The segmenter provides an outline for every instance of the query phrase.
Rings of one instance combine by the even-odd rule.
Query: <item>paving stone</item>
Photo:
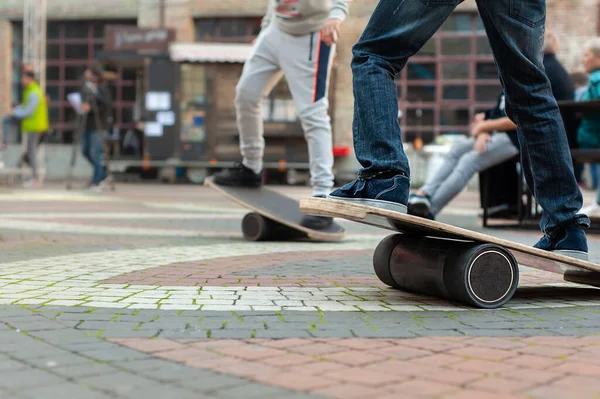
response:
[[[352,331],[348,330],[345,331],[341,330],[309,330],[308,332],[312,337],[319,338],[352,338],[356,336]]]
[[[243,323],[227,323],[227,325],[223,328],[226,330],[264,330],[265,328],[265,323],[259,323],[245,322]]]
[[[247,330],[211,330],[211,334],[210,338],[215,339],[248,339],[252,337],[252,332]]]
[[[16,371],[7,371],[0,374],[0,386],[12,390],[19,390],[29,386],[35,381],[36,386],[42,387],[40,386],[59,385],[67,382],[66,380],[42,370],[32,369],[24,369]]]
[[[124,322],[116,321],[112,322],[96,321],[85,321],[76,328],[79,330],[101,330],[105,329],[116,330],[131,330],[137,327],[140,323],[132,322]]]
[[[0,373],[4,372],[5,371],[15,371],[23,369],[32,368],[26,363],[15,360],[7,358],[0,358]]]
[[[214,392],[217,397],[226,399],[231,398],[258,399],[269,398],[284,398],[288,395],[295,395],[295,393],[282,388],[269,386],[259,386],[255,384],[254,386],[250,387],[244,386],[238,387],[224,388]],[[310,398],[310,395],[304,395],[305,397]]]
[[[74,352],[72,353],[87,352],[97,350],[106,350],[118,348],[120,346],[114,343],[107,342],[95,337],[85,337],[87,338],[77,341],[73,341],[67,340],[67,342],[55,344],[59,347]]]
[[[79,351],[79,353],[90,358],[100,361],[109,362],[114,362],[146,358],[150,357],[150,355],[129,349],[125,348],[115,347],[116,348],[101,350],[83,350]]]
[[[163,368],[172,366],[176,365],[166,360],[156,359],[141,359],[139,360],[135,360],[123,362],[119,362],[115,367],[132,371],[140,374],[144,374],[144,371]]]
[[[255,338],[267,338],[271,339],[284,338],[307,338],[311,337],[310,333],[305,330],[274,330],[268,329],[270,330],[257,330],[255,334]]]
[[[44,368],[51,369],[55,367],[59,367],[73,365],[82,365],[91,363],[90,359],[73,353],[66,352],[62,354],[57,356],[44,356],[27,359],[23,360],[28,364],[40,368]]]
[[[22,360],[41,358],[54,357],[58,357],[69,354],[69,352],[65,350],[48,345],[43,347],[40,347],[35,345],[31,345],[31,347],[27,344],[25,345],[21,345],[15,351],[9,352],[11,357],[13,357]]]
[[[205,371],[203,376],[199,374],[196,379],[184,380],[177,382],[177,385],[199,392],[207,393],[212,392],[216,392],[226,388],[231,388],[243,386],[248,386],[248,381],[241,378],[224,375]]]
[[[158,336],[161,330],[157,329],[152,330],[106,330],[102,332],[102,338],[149,338]]]
[[[140,371],[137,373],[145,377],[160,381],[172,382],[198,378],[204,373],[199,373],[199,370],[195,368],[183,366],[179,364],[164,362],[164,364],[158,368],[154,368]]]
[[[88,321],[109,321],[115,318],[119,314],[101,313],[92,313],[83,312],[79,313],[64,313],[56,317],[56,320],[60,322],[65,320]]]
[[[357,337],[368,338],[411,338],[417,336],[412,331],[402,330],[403,329],[387,330],[377,330],[362,328],[353,328],[349,327],[353,335]]]
[[[52,373],[61,375],[63,377],[76,380],[80,378],[108,374],[113,374],[118,371],[116,368],[105,364],[94,363],[90,362],[91,363],[66,366],[61,366],[53,367],[49,369]]]
[[[76,342],[79,340],[89,340],[90,338],[85,331],[76,330],[72,329],[64,330],[40,331],[30,332],[29,335],[44,340],[44,341],[53,343],[56,342]]]
[[[152,315],[141,314],[138,314],[134,315],[120,315],[117,320],[119,322],[129,322],[144,323],[152,321],[156,316]]]
[[[116,373],[99,375],[91,377],[86,377],[78,379],[78,384],[106,391],[117,393],[117,394],[126,396],[138,387],[154,385],[153,381],[133,374],[122,372],[114,372]]]
[[[509,329],[501,329],[497,330],[491,329],[474,329],[465,328],[457,330],[460,334],[466,336],[489,337],[511,337],[530,336],[533,332],[530,330],[525,330],[519,329],[515,330]]]
[[[151,386],[144,386],[137,388],[133,391],[128,392],[126,395],[127,398],[136,399],[161,398],[193,399],[200,399],[197,393],[179,387],[166,385],[155,385]]]
[[[122,314],[120,315],[131,314],[135,312],[135,310],[133,309],[120,309],[122,308],[117,309],[103,308],[89,308],[89,307],[86,309],[92,310],[93,315],[94,314]]]
[[[21,322],[17,322],[11,323],[11,326],[22,331],[29,332],[39,331],[46,330],[62,330],[68,328],[60,323],[45,319],[39,321]]]
[[[80,399],[107,399],[112,396],[71,383],[66,383],[66,384],[28,389],[23,392],[22,393],[26,396],[37,399],[45,399],[68,398],[68,397]]]

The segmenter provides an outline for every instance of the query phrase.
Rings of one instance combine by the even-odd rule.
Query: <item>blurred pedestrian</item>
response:
[[[6,145],[8,127],[15,119],[21,121],[21,131],[26,137],[26,160],[31,169],[31,179],[24,183],[24,187],[34,187],[40,185],[37,167],[37,147],[42,137],[47,131],[49,126],[47,100],[35,78],[34,72],[30,69],[25,69],[21,76],[21,82],[23,90],[23,103],[15,107],[10,115],[10,121],[7,117],[2,121],[5,129],[3,136],[3,144]]]
[[[244,66],[241,78],[237,85],[235,102],[242,160],[235,168],[216,174],[213,180],[219,185],[259,187],[262,183],[263,171],[264,131],[261,109],[262,97],[271,90],[276,82],[285,74],[308,145],[311,181],[314,196],[326,197],[334,183],[333,166],[332,132],[328,108],[328,91],[330,72],[341,25],[349,11],[348,0],[269,0],[267,12],[262,22],[262,29]],[[305,215],[301,222],[303,226],[314,229],[324,229],[332,224],[333,219],[329,217]]]
[[[102,135],[108,131],[108,127],[112,119],[111,113],[112,107],[112,100],[110,92],[104,81],[102,68],[99,64],[95,64],[84,72],[84,81],[82,89],[82,109],[85,113],[84,130],[81,138],[82,152],[85,158],[89,161],[93,168],[93,173],[89,184],[91,188],[102,188],[108,176],[104,163],[104,154],[103,139]]]

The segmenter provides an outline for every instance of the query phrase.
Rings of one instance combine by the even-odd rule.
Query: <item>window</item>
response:
[[[182,142],[204,142],[206,137],[205,124],[206,126],[207,96],[207,81],[206,66],[199,64],[181,64],[181,81],[180,85],[181,89],[181,101],[180,105],[181,113],[181,128],[180,137]]]
[[[72,138],[75,114],[65,98],[68,94],[79,89],[80,80],[85,69],[94,62],[97,52],[102,50],[104,41],[104,27],[114,21],[99,21],[71,22],[49,21],[47,27],[47,56],[46,79],[46,93],[49,98],[49,112],[52,128],[58,132],[58,138],[60,142],[69,142]],[[115,81],[109,82],[113,94],[115,123],[117,128],[127,128],[132,122],[132,111],[135,101],[135,95],[131,95],[135,90],[135,75],[122,68],[116,68],[119,78]],[[20,101],[20,85],[19,81],[22,58],[23,36],[22,23],[13,23],[13,102]],[[121,25],[136,25],[135,21],[117,21]]]
[[[251,42],[257,36],[260,31],[261,18],[230,18],[208,19],[197,19],[195,23],[196,33],[196,41],[207,42]]]
[[[501,89],[491,51],[481,20],[477,13],[458,12],[452,14],[435,36],[408,62],[407,66],[397,78],[399,98],[399,106],[404,116],[401,121],[404,141],[409,142],[420,136],[426,142],[431,142],[438,134],[451,133],[468,133],[469,123],[477,112],[493,107]]]

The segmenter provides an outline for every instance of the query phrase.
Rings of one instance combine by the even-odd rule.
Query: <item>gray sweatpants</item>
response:
[[[329,103],[327,97],[329,77],[335,46],[328,46],[320,40],[320,32],[302,36],[293,36],[279,30],[274,23],[261,32],[245,65],[237,86],[235,102],[237,114],[237,125],[240,136],[240,147],[244,165],[256,172],[262,171],[264,147],[262,108],[262,100],[272,89],[284,74],[297,110],[308,146],[311,180],[314,195],[328,195],[333,184],[334,177],[332,171],[333,166],[332,133],[330,119],[328,112]]]
[[[513,157],[519,153],[518,149],[512,142],[506,133],[495,133],[488,144],[486,153],[480,154],[474,150],[475,139],[471,137],[455,144],[450,151],[444,163],[436,174],[421,189],[430,197],[431,203],[430,212],[435,215],[453,199],[460,191],[464,189],[472,176],[476,173],[501,163]]]
[[[26,150],[28,158],[28,162],[32,172],[32,179],[38,179],[37,168],[37,150],[38,140],[41,135],[34,133],[25,133],[26,137]]]

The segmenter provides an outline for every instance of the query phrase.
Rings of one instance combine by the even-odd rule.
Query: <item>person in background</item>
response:
[[[104,84],[102,67],[98,64],[95,64],[84,72],[84,82],[82,90],[82,110],[86,113],[85,118],[85,128],[81,139],[83,156],[89,161],[93,168],[93,172],[90,184],[90,188],[102,188],[108,175],[103,163],[104,152],[103,149],[103,138],[100,136],[107,131],[111,120],[112,100],[108,87]]]
[[[470,137],[463,140],[453,145],[444,163],[427,183],[408,198],[408,213],[414,215],[432,219],[458,194],[466,187],[471,177],[476,173],[501,163],[519,154],[519,147],[516,129],[516,125],[506,116],[505,105],[505,95],[500,94],[496,107],[484,113],[477,114],[470,126]]]
[[[582,101],[584,97],[587,90],[587,87],[589,76],[586,72],[580,71],[571,74],[571,78],[573,82],[575,90],[575,101]]]
[[[25,69],[21,76],[21,82],[23,90],[23,103],[15,107],[11,113],[10,117],[21,121],[21,132],[26,135],[26,149],[27,161],[31,169],[31,179],[24,183],[24,187],[35,187],[40,185],[37,167],[37,149],[40,137],[46,133],[49,127],[48,110],[46,97],[44,96],[38,83],[36,82],[34,73],[29,69]]]
[[[556,57],[559,46],[559,38],[552,32],[546,32],[544,42],[544,54],[543,63],[546,74],[550,82],[552,93],[558,102],[565,101],[573,101],[575,98],[575,88],[571,77],[566,69]],[[561,112],[570,149],[578,149],[577,136],[578,120],[574,111],[568,109],[566,110],[561,110]],[[582,179],[583,165],[573,160],[573,164],[574,172],[577,183],[581,185]]]
[[[262,22],[261,31],[245,64],[236,89],[235,103],[242,161],[232,169],[214,175],[214,182],[221,185],[258,187],[262,184],[264,143],[264,128],[261,113],[262,98],[284,74],[287,80],[308,145],[311,182],[314,196],[325,197],[334,185],[333,165],[334,161],[331,123],[328,111],[329,104],[328,97],[329,78],[340,27],[349,11],[348,0],[269,0],[267,11]],[[305,215],[301,222],[303,226],[314,229],[324,229],[332,224],[333,219],[328,217]]]
[[[582,97],[582,101],[587,101],[600,100],[600,37],[587,42],[584,48],[583,62],[585,70],[589,75],[587,89]],[[578,141],[580,148],[591,149],[596,148],[600,148],[600,114],[584,113],[581,118],[581,122],[578,131]],[[597,214],[600,209],[600,188],[598,188],[595,203],[581,209],[581,213],[589,215],[592,214]]]
[[[582,71],[571,73],[571,78],[574,84],[575,90],[575,101],[582,101],[587,91],[587,86],[589,77],[587,73]],[[598,164],[589,164],[589,167],[591,179],[591,188],[594,190],[598,188]],[[579,124],[579,118],[578,121]]]
[[[11,127],[18,124],[20,121],[18,117],[9,113],[2,118],[2,139],[0,142],[0,151],[6,150]],[[23,63],[21,67],[22,69],[22,73],[29,72],[34,74],[33,66],[27,63]]]

